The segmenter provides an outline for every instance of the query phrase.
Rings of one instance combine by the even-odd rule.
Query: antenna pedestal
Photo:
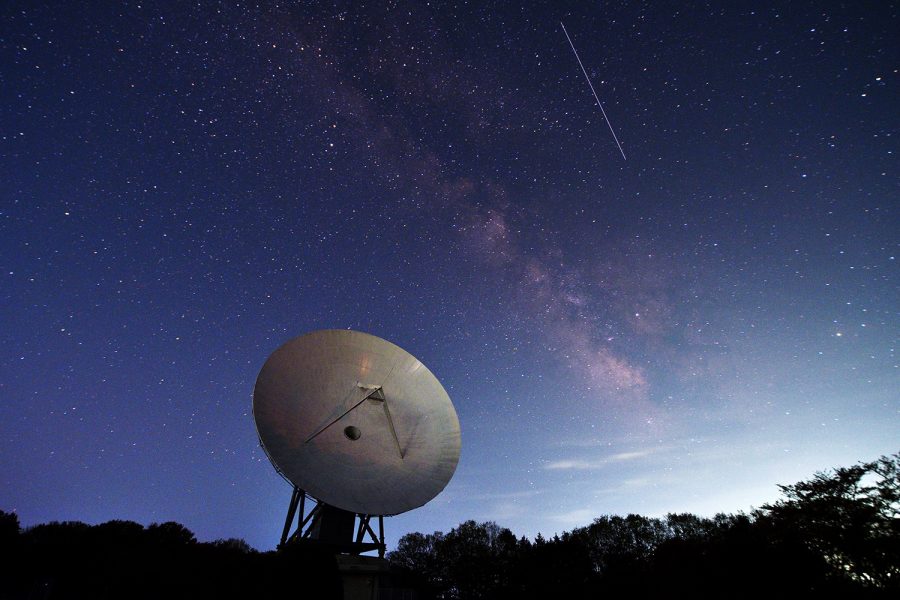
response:
[[[377,550],[380,558],[384,557],[386,547],[384,542],[383,515],[367,515],[348,511],[332,506],[320,501],[315,501],[315,506],[307,512],[307,499],[314,500],[306,495],[305,491],[295,485],[286,517],[279,547],[289,544],[300,543],[314,544],[331,549],[336,553],[357,554]],[[372,528],[372,519],[377,519],[378,533]]]

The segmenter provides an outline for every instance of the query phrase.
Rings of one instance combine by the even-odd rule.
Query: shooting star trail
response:
[[[624,160],[627,160],[626,156],[609,120],[587,73],[571,39],[563,23],[560,22],[562,28],[585,77],[599,107],[603,116],[622,155]]]

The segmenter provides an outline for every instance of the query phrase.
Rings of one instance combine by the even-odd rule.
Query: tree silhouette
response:
[[[429,590],[435,597],[445,599],[470,599],[511,597],[518,581],[517,570],[521,562],[521,544],[511,531],[491,522],[478,523],[471,520],[461,524],[445,535],[439,531],[432,534],[411,533],[402,537],[396,550],[388,555],[393,565],[422,575],[426,580]]]
[[[160,546],[174,548],[186,546],[196,543],[196,537],[187,527],[175,522],[166,522],[159,524],[155,523],[150,525],[147,529],[147,535],[151,542]]]
[[[689,514],[670,514],[661,519],[635,515],[598,517],[589,525],[546,539],[539,534],[533,543],[492,522],[465,521],[448,533],[409,533],[388,557],[398,571],[390,575],[393,587],[416,588],[419,600],[450,600],[635,597],[701,598],[797,598],[831,596],[862,598],[896,597],[900,581],[900,454],[870,462],[815,475],[811,480],[781,487],[784,498],[749,514],[717,515],[711,519]],[[314,545],[295,544],[276,552],[256,552],[243,540],[229,539],[200,544],[190,530],[175,522],[145,526],[129,521],[112,521],[94,526],[78,522],[48,523],[21,530],[16,514],[0,512],[0,553],[4,558],[0,575],[0,599],[137,598],[240,598],[287,597],[302,592],[317,598],[341,598],[341,581],[334,555]]]
[[[229,538],[225,539],[218,539],[208,544],[215,548],[239,554],[248,554],[256,551],[244,540],[239,538]]]
[[[14,513],[10,513],[0,510],[0,543],[5,544],[12,543],[12,541],[17,539],[20,533],[20,525],[18,515]]]
[[[833,580],[847,580],[865,587],[884,589],[900,589],[900,453],[873,461],[817,474],[811,479],[791,485],[779,486],[785,496],[783,500],[763,506],[759,514],[761,524],[771,529],[773,535],[783,542],[802,545],[823,559],[830,568],[830,575]]]
[[[389,559],[392,564],[410,574],[414,574],[422,584],[423,591],[436,597],[442,597],[446,591],[447,574],[444,566],[439,562],[437,546],[443,541],[443,533],[424,534],[416,532],[404,535],[399,541],[397,549],[389,554]]]
[[[548,540],[538,534],[533,544],[491,523],[465,522],[448,534],[407,534],[389,559],[424,576],[437,598],[475,598],[612,597],[641,594],[662,597],[800,598],[836,593],[849,597],[878,597],[898,587],[900,560],[900,492],[898,455],[816,476],[812,480],[781,487],[785,498],[750,514],[718,515],[711,519],[689,514],[671,514],[662,519],[634,515],[597,517],[592,523]]]

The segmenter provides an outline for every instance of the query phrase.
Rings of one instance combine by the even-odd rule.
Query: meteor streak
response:
[[[587,73],[571,39],[563,23],[560,22],[563,30],[581,69],[596,100],[603,116],[622,155],[624,160],[627,160],[626,156],[609,120]]]

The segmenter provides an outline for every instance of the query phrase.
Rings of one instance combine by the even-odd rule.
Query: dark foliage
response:
[[[762,507],[758,516],[761,524],[779,543],[801,547],[825,561],[830,584],[852,588],[900,590],[900,453],[846,468],[839,468],[831,473],[819,473],[811,480],[780,487],[786,499]]]
[[[257,553],[243,540],[221,540],[210,543],[198,543],[190,530],[177,523],[154,524],[147,527],[128,521],[112,521],[94,526],[76,522],[50,523],[19,531],[16,515],[0,512],[0,551],[4,565],[0,579],[0,600],[13,599],[230,598],[303,597],[300,591],[312,598],[341,598],[341,586],[333,556],[310,547],[296,548],[280,552]]]
[[[447,533],[405,535],[390,557],[392,563],[422,575],[438,599],[658,597],[664,598],[798,598],[835,596],[852,597],[896,597],[900,576],[900,454],[828,473],[818,473],[812,480],[782,487],[785,499],[747,515],[719,515],[711,519],[688,514],[671,514],[661,519],[633,515],[599,517],[591,524],[546,541],[540,534],[533,544],[492,523],[466,522]]]
[[[492,522],[466,521],[446,534],[405,534],[389,557],[396,570],[391,576],[395,587],[418,590],[417,599],[497,599],[658,597],[663,598],[805,598],[820,597],[897,598],[900,578],[900,454],[814,476],[811,480],[781,487],[784,499],[752,513],[704,518],[688,514],[672,514],[660,519],[637,515],[597,517],[592,523],[548,540],[539,535],[533,543]],[[0,599],[139,598],[253,598],[280,597],[341,598],[341,585],[334,557],[311,546],[297,546],[278,552],[258,553],[238,538],[199,544],[190,530],[174,522],[146,526],[124,520],[92,526],[77,522],[51,523],[21,530],[16,515],[0,511]]]

